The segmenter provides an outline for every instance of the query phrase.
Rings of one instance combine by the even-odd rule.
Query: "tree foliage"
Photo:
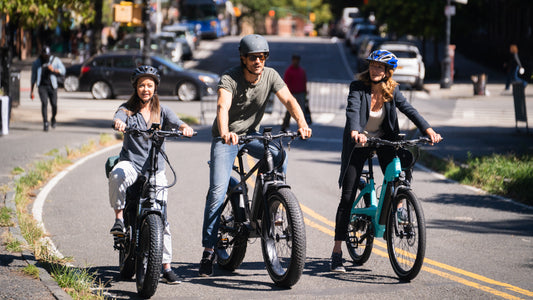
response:
[[[20,28],[36,28],[40,27],[49,28],[54,28],[58,26],[65,28],[70,27],[73,23],[86,24],[93,22],[95,13],[94,14],[93,2],[89,0],[78,0],[74,1],[70,0],[11,0],[0,2],[0,12],[5,15],[9,16],[11,21],[15,22]]]
[[[235,0],[235,5],[242,5],[244,9],[243,12],[248,13],[255,18],[262,18],[266,16],[270,10],[276,10],[276,18],[284,17],[289,14],[301,16],[305,18],[309,18],[309,13],[313,12],[316,18],[315,21],[316,24],[321,24],[329,22],[332,18],[329,4],[322,0]]]
[[[446,2],[445,0],[434,1],[420,0],[411,0],[407,1],[401,0],[369,0],[369,4],[362,7],[363,12],[367,13],[371,11],[375,13],[376,19],[381,23],[385,23],[389,32],[398,36],[410,35],[418,37],[433,38],[441,38],[445,29],[445,22],[444,9]]]

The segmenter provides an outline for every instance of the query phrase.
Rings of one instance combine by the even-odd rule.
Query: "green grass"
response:
[[[39,279],[39,270],[36,266],[32,264],[28,264],[27,266],[22,269],[23,273],[27,274],[27,275],[31,276],[36,279]]]
[[[1,207],[0,210],[0,227],[9,227],[13,226],[13,223],[11,219],[13,212],[12,210],[6,207]]]
[[[86,270],[67,266],[68,259],[60,259],[53,255],[43,239],[45,234],[27,210],[35,196],[35,190],[39,189],[52,176],[72,163],[71,160],[95,151],[100,147],[109,145],[118,141],[109,135],[101,135],[98,143],[91,141],[77,149],[65,148],[66,154],[61,154],[59,150],[55,149],[47,153],[51,158],[35,162],[32,166],[25,169],[18,167],[11,172],[15,175],[20,175],[15,182],[15,194],[16,214],[21,232],[35,256],[45,267],[62,288],[74,299],[106,299],[103,295],[103,284],[95,282],[96,276],[87,272]],[[14,252],[22,251],[21,243],[16,240],[12,239],[5,245],[8,250]],[[28,266],[24,271],[30,275],[35,274],[35,270]],[[4,214],[12,214],[0,209],[0,221]],[[34,266],[37,272],[38,277],[38,269]]]
[[[533,155],[495,154],[481,157],[474,157],[469,153],[466,163],[458,164],[451,159],[439,159],[427,153],[423,153],[421,157],[421,162],[431,169],[443,174],[447,177],[463,184],[478,187],[490,193],[506,197],[528,205],[533,205],[533,164]]]

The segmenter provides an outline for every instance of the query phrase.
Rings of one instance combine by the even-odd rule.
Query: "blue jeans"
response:
[[[245,145],[228,145],[223,143],[221,138],[214,138],[211,145],[210,160],[210,185],[206,200],[202,233],[202,246],[205,248],[214,248],[217,242],[217,237],[222,207],[229,184],[233,165],[238,152],[242,148],[246,148],[251,156],[258,159],[262,158],[264,153],[264,147],[262,141],[255,140]],[[274,164],[277,165],[283,157],[283,153],[271,144],[270,148],[274,158]],[[287,159],[285,155],[285,159],[281,168],[284,174],[286,173]]]

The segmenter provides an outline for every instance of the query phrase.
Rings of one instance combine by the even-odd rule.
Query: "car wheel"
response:
[[[73,92],[78,90],[79,86],[79,82],[78,77],[73,75],[70,75],[66,77],[64,83],[64,87],[65,91],[69,92]]]
[[[197,99],[198,99],[198,89],[194,83],[190,82],[183,82],[177,85],[177,95],[179,100],[184,101],[191,101]]]
[[[112,90],[110,86],[106,82],[100,81],[96,81],[92,86],[91,91],[93,98],[98,99],[108,99],[112,98]]]

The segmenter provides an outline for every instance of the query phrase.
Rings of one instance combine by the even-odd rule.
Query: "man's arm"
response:
[[[291,94],[287,86],[285,86],[277,92],[276,95],[281,102],[286,107],[290,114],[295,120],[297,123],[298,129],[303,139],[311,137],[311,129],[309,128],[304,116],[303,112],[294,96]]]
[[[237,144],[238,140],[238,136],[234,133],[229,131],[229,110],[231,106],[232,100],[232,93],[220,87],[217,92],[218,93],[217,106],[217,124],[221,138],[223,139],[225,143],[233,145]]]

